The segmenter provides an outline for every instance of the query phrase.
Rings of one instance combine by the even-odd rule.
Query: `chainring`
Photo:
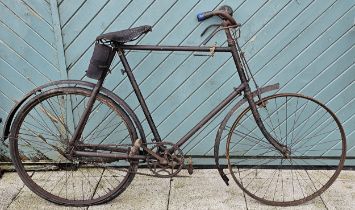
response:
[[[152,148],[149,148],[153,151],[165,160],[166,160],[167,163],[163,163],[159,160],[152,156],[147,157],[147,164],[150,170],[155,176],[163,178],[168,178],[176,176],[183,168],[184,166],[184,156],[182,150],[174,144],[169,142],[156,142]]]

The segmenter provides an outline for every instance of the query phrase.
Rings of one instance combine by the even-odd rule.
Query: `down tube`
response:
[[[179,147],[180,147],[200,129],[210,120],[237,96],[240,95],[241,91],[246,87],[246,83],[243,83],[239,86],[230,94],[218,105],[207,115],[196,125],[186,134],[175,144]]]

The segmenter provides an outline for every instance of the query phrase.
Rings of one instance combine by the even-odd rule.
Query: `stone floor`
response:
[[[260,203],[244,194],[231,179],[231,186],[226,186],[216,170],[204,169],[196,170],[192,176],[188,175],[186,171],[181,172],[181,175],[172,179],[162,179],[141,175],[137,175],[132,183],[124,193],[110,202],[102,205],[89,207],[85,209],[187,209],[282,209],[279,207],[267,206]],[[51,203],[37,196],[28,189],[22,182],[16,173],[5,173],[0,182],[0,209],[71,209],[73,208],[59,206]],[[355,171],[346,170],[342,172],[334,184],[325,192],[319,197],[305,204],[294,207],[283,207],[283,209],[355,209]]]

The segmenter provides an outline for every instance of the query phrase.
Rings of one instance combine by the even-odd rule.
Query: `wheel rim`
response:
[[[346,149],[345,135],[341,125],[335,114],[322,104],[314,99],[297,94],[276,94],[257,102],[259,113],[268,132],[277,140],[288,147],[291,151],[290,159],[282,156],[262,135],[253,119],[250,109],[246,108],[238,117],[231,127],[227,137],[226,152],[230,172],[233,178],[243,191],[252,197],[266,204],[283,206],[300,204],[310,200],[324,192],[335,180],[339,174],[344,164]]]
[[[87,159],[79,158],[69,159],[65,156],[67,143],[74,131],[91,91],[78,91],[72,88],[61,88],[38,95],[23,107],[14,121],[10,137],[11,141],[10,148],[14,164],[21,178],[30,189],[42,197],[55,203],[80,206],[100,203],[111,199],[124,191],[133,178],[138,165],[124,161],[104,163],[97,158]],[[83,133],[81,141],[85,143],[96,144],[132,144],[132,139],[136,139],[136,133],[132,129],[132,124],[125,113],[111,100],[99,94],[94,105],[94,110],[90,116]]]

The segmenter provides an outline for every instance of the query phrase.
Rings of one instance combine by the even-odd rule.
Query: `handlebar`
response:
[[[197,18],[199,22],[203,21],[212,17],[213,17],[213,15],[212,11],[208,11],[206,12],[202,12],[198,14],[197,13]]]
[[[203,21],[210,18],[214,16],[219,16],[220,18],[228,20],[232,25],[238,25],[238,24],[232,16],[232,14],[233,10],[228,6],[221,6],[218,10],[212,11],[202,12],[198,14],[197,13],[197,18],[199,22]]]

